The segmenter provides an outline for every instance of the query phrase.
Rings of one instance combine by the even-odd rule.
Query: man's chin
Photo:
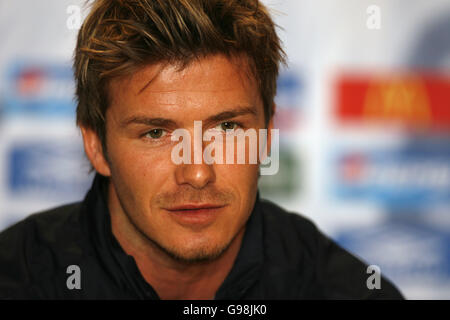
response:
[[[209,247],[191,248],[179,247],[165,248],[159,245],[158,246],[164,253],[174,260],[180,263],[192,265],[193,264],[198,264],[211,262],[216,260],[221,257],[228,248],[230,244],[226,244],[228,245],[218,246],[213,248]]]

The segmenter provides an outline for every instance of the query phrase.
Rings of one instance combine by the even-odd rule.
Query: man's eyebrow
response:
[[[177,127],[177,123],[173,120],[162,118],[151,118],[144,116],[131,116],[120,122],[120,126],[123,128],[131,124],[141,124],[150,126],[173,127]],[[221,121],[233,118],[238,116],[250,114],[256,116],[258,111],[253,107],[240,107],[235,109],[224,111],[215,115],[208,117],[205,121],[205,123],[209,123]]]
[[[151,118],[144,116],[132,116],[122,121],[120,125],[121,127],[125,127],[131,124],[141,124],[151,126],[173,127],[176,127],[176,122],[172,120],[163,118]]]
[[[221,121],[233,118],[238,116],[250,114],[256,116],[257,116],[257,112],[255,107],[251,106],[252,107],[248,106],[249,107],[241,107],[231,110],[225,111],[215,115],[209,117],[204,121],[207,122],[214,122]]]

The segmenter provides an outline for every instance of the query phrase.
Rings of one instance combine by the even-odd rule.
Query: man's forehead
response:
[[[131,74],[111,80],[110,88],[112,94],[119,91],[124,91],[129,94],[138,95],[148,90],[155,92],[160,92],[174,90],[209,90],[213,89],[222,90],[230,89],[238,85],[243,85],[246,87],[251,87],[255,85],[255,80],[250,68],[249,60],[244,55],[230,57],[219,54],[198,58],[192,59],[184,65],[182,61],[170,62],[166,61],[144,65]]]
[[[126,78],[115,82],[111,88],[112,99],[109,110],[113,106],[116,120],[121,122],[125,119],[152,117],[171,119],[179,118],[181,114],[186,120],[191,118],[206,119],[227,111],[235,111],[242,107],[254,109],[253,115],[260,119],[263,113],[263,108],[259,93],[254,81],[246,75],[244,68],[247,68],[245,59],[232,59],[222,56],[212,56],[193,61],[183,68],[177,63],[163,63],[147,65]]]

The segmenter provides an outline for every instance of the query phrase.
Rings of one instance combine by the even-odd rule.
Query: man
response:
[[[238,144],[229,148],[225,140],[239,130],[269,131],[273,128],[274,100],[279,65],[285,59],[273,23],[265,7],[260,2],[249,0],[96,0],[79,33],[74,62],[74,70],[77,83],[77,122],[81,129],[86,154],[97,174],[92,187],[83,202],[33,215],[0,234],[0,294],[1,298],[148,299],[265,299],[401,298],[401,294],[383,277],[378,289],[370,290],[367,284],[367,266],[325,236],[307,219],[297,214],[288,213],[274,204],[260,199],[257,191],[260,163],[240,163],[235,153],[228,162],[207,162],[202,156],[210,144],[222,141],[215,146],[214,157],[222,152],[223,159],[238,148]],[[175,137],[179,130],[194,137],[184,148],[174,152],[179,142]],[[198,141],[199,124],[202,132],[212,133],[215,141],[200,138],[200,160]],[[254,144],[243,145],[248,159]],[[271,146],[271,134],[265,143]],[[184,161],[175,161],[178,154]]]

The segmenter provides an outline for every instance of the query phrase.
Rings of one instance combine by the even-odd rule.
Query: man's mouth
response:
[[[207,204],[185,204],[168,208],[165,210],[172,211],[179,211],[192,212],[211,209],[216,209],[224,207],[226,205],[221,205],[211,204],[205,203]]]
[[[170,215],[174,219],[180,224],[186,226],[192,227],[193,226],[201,226],[203,227],[209,225],[214,222],[218,215],[226,205],[216,204],[204,203],[202,204],[186,204],[174,206],[165,209]]]

